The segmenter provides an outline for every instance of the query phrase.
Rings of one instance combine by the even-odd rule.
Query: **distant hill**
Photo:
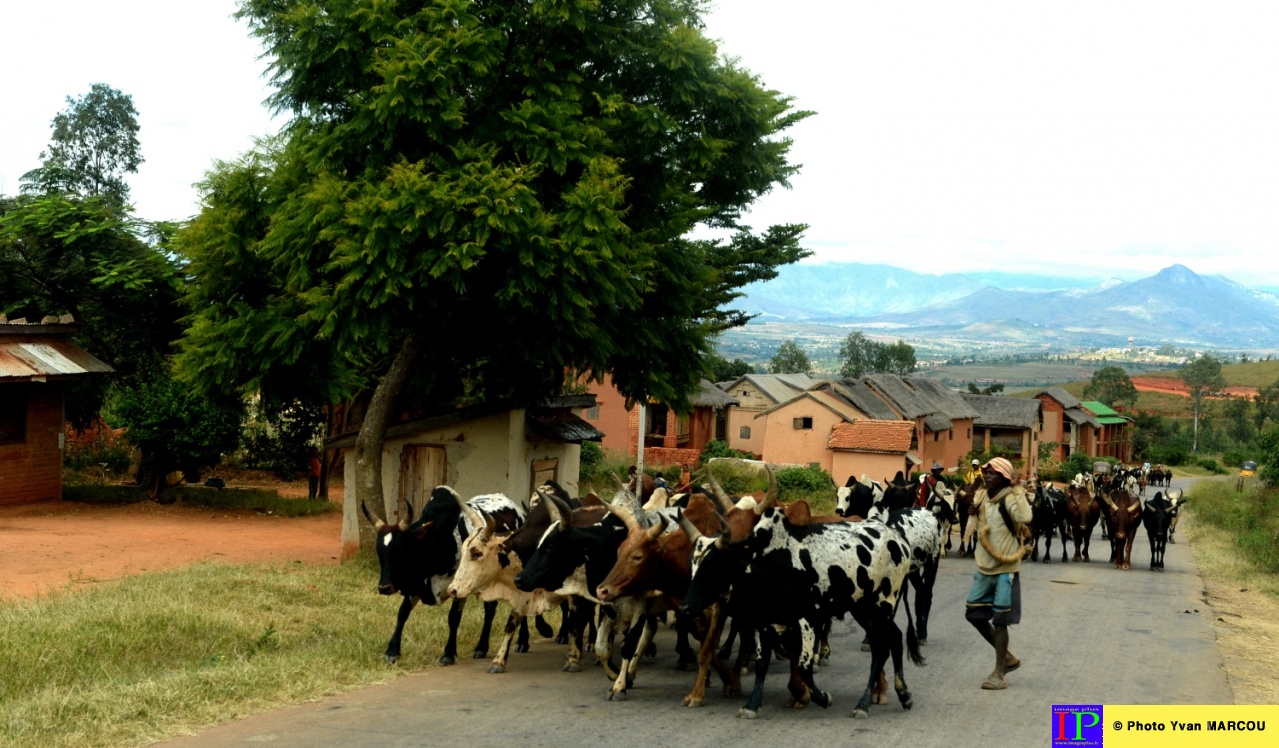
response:
[[[961,334],[969,339],[1002,340],[1032,339],[1123,345],[1130,336],[1147,345],[1169,342],[1178,345],[1259,349],[1279,348],[1279,297],[1267,291],[1249,288],[1219,276],[1201,276],[1182,265],[1173,265],[1134,283],[1110,279],[1056,279],[1040,276],[987,273],[974,276],[965,274],[925,275],[883,265],[827,264],[783,267],[776,280],[750,285],[740,306],[766,320],[848,322],[870,329]]]

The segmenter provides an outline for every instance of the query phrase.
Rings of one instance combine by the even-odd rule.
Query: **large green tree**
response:
[[[1118,366],[1104,366],[1094,372],[1090,381],[1085,387],[1083,393],[1085,399],[1098,401],[1112,408],[1123,403],[1130,407],[1135,405],[1137,400],[1137,390],[1125,370]]]
[[[1224,388],[1226,384],[1221,368],[1221,361],[1208,352],[1196,358],[1182,369],[1182,379],[1188,390],[1192,401],[1194,417],[1194,428],[1191,451],[1196,453],[1199,441],[1199,427],[1203,409],[1203,402],[1205,397]]]
[[[363,388],[372,392],[352,464],[356,500],[381,502],[381,447],[388,419],[413,395],[436,408],[463,398],[532,400],[561,390],[565,381],[610,373],[622,393],[686,407],[714,334],[749,319],[731,306],[743,284],[774,277],[778,266],[802,258],[800,225],[774,226],[756,234],[740,221],[748,204],[795,173],[784,131],[805,115],[734,62],[723,59],[702,32],[699,0],[388,1],[244,0],[240,13],[266,47],[275,86],[274,105],[293,116],[280,138],[237,161],[217,165],[203,185],[204,208],[182,237],[181,247],[191,258],[191,318],[180,356],[183,375],[208,390],[257,390],[279,399],[301,385],[336,403]],[[698,226],[716,229],[731,239],[690,239]]]
[[[808,373],[812,372],[812,364],[804,350],[792,340],[786,340],[778,348],[775,354],[770,360],[769,371],[775,374]]]
[[[116,369],[115,376],[82,378],[71,385],[66,402],[66,418],[79,429],[87,425],[99,410],[111,383],[127,384],[155,367],[180,335],[180,265],[166,249],[172,228],[139,220],[113,198],[52,194],[0,197],[0,313],[37,321],[48,315],[72,314],[80,331],[71,340]]]
[[[917,365],[914,347],[900,340],[890,345],[871,340],[859,331],[852,331],[841,344],[839,355],[841,363],[840,374],[845,377],[857,378],[876,373],[883,372],[904,376],[915,371]]]
[[[143,161],[138,136],[137,112],[130,96],[105,84],[97,83],[92,85],[88,94],[78,98],[67,97],[67,108],[53,117],[51,141],[47,151],[41,153],[42,165],[22,176],[23,191],[44,194],[56,193],[106,197],[119,204],[128,202],[129,189],[124,179],[126,173],[135,173]]]
[[[1279,379],[1269,385],[1260,388],[1254,400],[1253,418],[1256,429],[1259,432],[1267,428],[1268,424],[1273,425],[1279,422]]]

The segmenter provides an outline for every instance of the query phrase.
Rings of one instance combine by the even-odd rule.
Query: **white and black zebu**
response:
[[[472,532],[462,513],[459,494],[448,486],[439,486],[433,490],[420,518],[413,522],[411,506],[400,523],[389,524],[372,516],[363,502],[360,507],[376,533],[375,545],[380,563],[380,577],[377,590],[382,595],[403,595],[395,627],[384,655],[387,662],[393,665],[400,657],[403,628],[417,602],[434,605],[441,601],[458,565],[462,541]],[[525,519],[524,507],[499,493],[474,497],[466,503],[482,517],[492,517],[496,530],[509,532],[519,528]],[[457,634],[466,598],[453,599],[448,617],[449,637],[439,663],[444,666],[454,664],[457,653]],[[488,656],[490,628],[496,612],[497,601],[484,602],[484,617],[480,638],[472,654],[473,658],[480,659]],[[527,620],[521,622],[520,639],[516,651],[528,651]]]
[[[759,653],[771,652],[780,628],[788,638],[787,649],[799,652],[799,677],[810,690],[812,701],[823,707],[830,706],[830,696],[815,686],[812,672],[818,656],[816,634],[830,618],[850,612],[868,635],[873,655],[865,692],[850,716],[868,718],[876,682],[891,654],[895,670],[894,687],[904,708],[914,705],[903,677],[901,632],[892,617],[911,565],[911,550],[896,530],[881,522],[790,524],[780,509],[769,508],[759,520],[749,537],[731,544],[726,532],[714,537],[697,537],[694,544],[692,580],[681,609],[697,614],[729,593],[728,611],[742,622],[742,630],[756,632]],[[738,716],[754,719],[762,702],[763,686],[771,658],[763,655],[756,660],[756,682],[751,695]],[[924,664],[908,604],[907,643],[911,659],[918,665]]]

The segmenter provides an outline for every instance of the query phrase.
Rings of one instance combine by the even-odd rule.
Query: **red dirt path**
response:
[[[1189,393],[1183,382],[1179,379],[1168,377],[1159,377],[1140,376],[1130,378],[1137,391],[1166,393],[1188,397]],[[1258,388],[1249,386],[1229,386],[1223,391],[1226,395],[1246,397],[1250,399],[1258,395]]]
[[[178,505],[162,506],[148,501],[121,507],[57,501],[18,506],[0,506],[0,600],[31,597],[56,589],[77,589],[133,574],[183,566],[202,561],[216,560],[231,563],[291,562],[337,565],[340,546],[341,512],[302,518],[283,518],[245,510],[219,510]],[[329,496],[341,496],[340,488]]]

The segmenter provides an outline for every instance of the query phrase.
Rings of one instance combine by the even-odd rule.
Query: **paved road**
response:
[[[951,558],[941,564],[924,668],[905,665],[916,706],[907,713],[896,702],[873,708],[869,720],[848,718],[868,675],[869,655],[859,651],[861,633],[851,621],[835,623],[832,639],[833,663],[817,674],[817,683],[835,697],[831,709],[785,710],[785,671],[779,662],[771,672],[761,717],[751,722],[734,718],[745,697],[724,697],[711,689],[703,709],[685,709],[679,703],[691,684],[691,674],[674,671],[673,633],[659,633],[659,656],[644,662],[628,702],[606,702],[607,681],[598,667],[574,675],[560,672],[564,648],[538,640],[529,654],[513,655],[508,674],[487,675],[487,661],[464,661],[457,666],[419,673],[315,703],[256,716],[166,744],[183,748],[261,743],[318,748],[330,746],[549,745],[598,744],[624,734],[628,745],[726,746],[726,740],[779,745],[861,739],[927,748],[983,743],[993,745],[1043,744],[1050,733],[1050,705],[1058,703],[1161,704],[1233,704],[1214,636],[1212,612],[1203,601],[1203,585],[1186,542],[1168,546],[1165,573],[1150,572],[1144,532],[1134,547],[1134,569],[1123,573],[1106,564],[1109,546],[1094,533],[1092,563],[1061,563],[1058,547],[1052,563],[1023,566],[1023,623],[1012,629],[1012,650],[1025,664],[1008,678],[1009,689],[997,693],[978,688],[993,666],[993,653],[963,619],[964,600],[973,572],[972,560]],[[405,646],[413,646],[410,626]]]

